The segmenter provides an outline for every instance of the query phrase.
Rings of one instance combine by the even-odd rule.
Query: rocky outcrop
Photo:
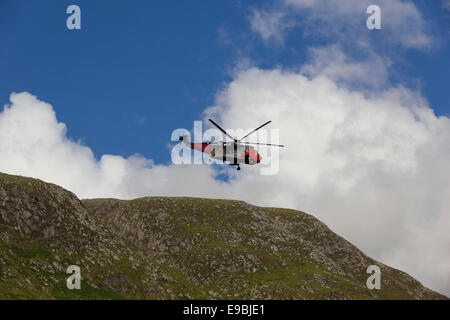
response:
[[[328,229],[326,225],[306,213],[285,209],[256,207],[240,201],[185,198],[150,197],[127,201],[112,199],[78,200],[75,195],[57,186],[34,179],[0,174],[0,298],[47,299],[119,299],[123,298],[170,299],[440,299],[447,298],[426,288],[410,276],[371,259],[351,244]],[[82,290],[69,290],[66,286],[66,268],[71,265],[77,265],[81,268]],[[381,266],[381,290],[366,289],[366,267],[374,264]]]

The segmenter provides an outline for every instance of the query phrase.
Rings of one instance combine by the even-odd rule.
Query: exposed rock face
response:
[[[125,201],[110,199],[79,200],[71,193],[57,186],[33,179],[0,174],[0,298],[39,298],[43,299],[66,298],[90,298],[204,299],[438,299],[447,298],[426,288],[407,274],[384,265],[368,257],[351,244],[331,231],[322,223],[308,214],[293,210],[256,207],[240,201],[154,197]],[[69,290],[66,286],[66,268],[71,265],[78,265],[81,269],[82,282],[80,290]],[[366,289],[366,267],[374,264],[381,268],[381,290]]]

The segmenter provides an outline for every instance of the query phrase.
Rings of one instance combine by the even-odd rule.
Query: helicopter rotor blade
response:
[[[247,137],[251,134],[255,132],[268,124],[272,122],[270,121],[269,121],[265,123],[252,131],[237,141],[241,141]]]
[[[222,132],[227,136],[233,140],[235,142],[237,142],[237,140],[231,136],[222,128],[216,123],[211,119],[208,120],[214,125]]]
[[[285,147],[284,145],[273,144],[261,143],[257,143],[247,142],[242,144],[247,145],[265,145],[270,146]]]

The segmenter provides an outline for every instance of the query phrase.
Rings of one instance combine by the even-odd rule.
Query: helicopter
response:
[[[227,162],[232,166],[237,166],[237,170],[240,170],[240,164],[255,165],[261,162],[261,157],[252,145],[263,145],[279,147],[284,147],[284,145],[262,143],[240,142],[258,130],[272,122],[270,121],[266,122],[243,137],[239,139],[237,139],[228,134],[227,132],[211,119],[207,119],[228,137],[234,141],[226,142],[221,141],[215,142],[205,142],[195,143],[188,141],[188,136],[184,135],[179,137],[179,140],[192,149],[207,153],[211,158],[225,162]]]

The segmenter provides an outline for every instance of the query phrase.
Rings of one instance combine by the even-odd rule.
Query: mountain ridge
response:
[[[253,206],[243,201],[179,197],[147,197],[130,200],[106,199],[79,199],[72,193],[58,186],[35,179],[0,173],[0,298],[5,299],[446,299],[448,298],[425,287],[404,272],[391,268],[371,258],[309,214],[296,210]],[[81,290],[66,289],[66,268],[71,265],[78,265],[81,269]],[[381,268],[381,290],[368,290],[366,268],[374,263]]]

